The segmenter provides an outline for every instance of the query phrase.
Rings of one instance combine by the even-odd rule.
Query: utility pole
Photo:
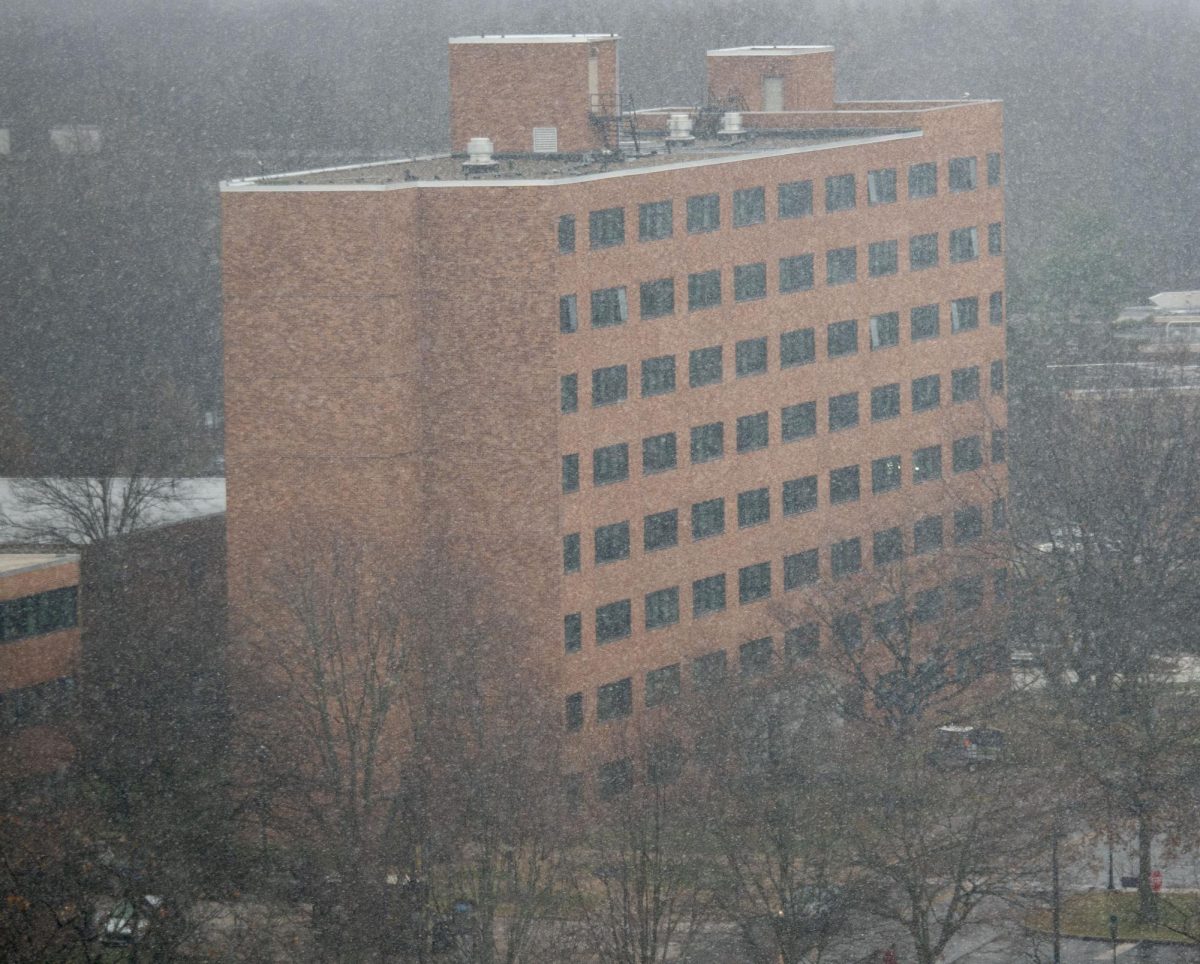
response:
[[[1052,833],[1051,867],[1052,877],[1052,942],[1053,964],[1061,964],[1061,901],[1059,855],[1060,819],[1057,813],[1054,818]]]

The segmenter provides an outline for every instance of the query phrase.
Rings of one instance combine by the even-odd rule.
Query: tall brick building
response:
[[[710,51],[707,107],[621,112],[615,36],[459,37],[450,44],[451,155],[248,179],[223,184],[229,576],[234,619],[259,607],[259,580],[315,528],[362,533],[402,566],[445,552],[481,592],[477,605],[518,621],[527,644],[512,662],[550,670],[567,729],[587,737],[722,676],[766,672],[856,632],[853,618],[832,626],[780,615],[793,604],[913,556],[929,593],[952,581],[949,547],[983,538],[1004,520],[1003,156],[1001,104],[992,101],[834,102],[833,51],[826,47],[757,47]],[[972,575],[960,594],[968,605],[1001,588]]]

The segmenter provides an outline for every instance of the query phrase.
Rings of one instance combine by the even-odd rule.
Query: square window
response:
[[[982,536],[983,528],[982,510],[977,506],[971,506],[954,511],[954,545],[963,545],[977,540]]]
[[[872,628],[876,637],[881,640],[901,640],[905,638],[906,630],[903,598],[896,597],[872,607]]]
[[[812,328],[807,328],[781,333],[780,338],[780,368],[790,368],[808,364],[815,361],[815,336]]]
[[[1002,429],[996,429],[992,431],[991,440],[991,461],[994,463],[1003,463],[1006,459],[1006,432]]]
[[[651,474],[676,468],[677,463],[676,450],[676,434],[672,432],[642,439],[642,450],[643,474]]]
[[[898,242],[893,240],[870,243],[868,247],[868,268],[870,276],[875,277],[890,275],[897,273],[898,269]]]
[[[597,694],[597,720],[601,722],[630,715],[632,711],[632,681],[630,677],[598,687]]]
[[[701,233],[719,229],[720,225],[719,195],[715,194],[706,195],[689,197],[687,201],[687,229],[689,233]]]
[[[595,612],[596,634],[596,640],[599,645],[629,636],[631,632],[631,601],[627,599],[610,603],[596,608]]]
[[[832,212],[853,209],[856,204],[856,190],[855,177],[852,173],[827,177],[825,181],[826,203],[826,212]]]
[[[592,406],[596,407],[621,402],[628,398],[627,369],[625,364],[592,370]]]
[[[733,194],[733,223],[735,228],[757,224],[765,222],[765,190],[762,186],[745,189],[735,190]]]
[[[859,421],[858,404],[858,396],[855,392],[831,397],[828,401],[828,421],[830,431],[836,431],[857,426]]]
[[[701,691],[710,689],[723,683],[726,678],[726,654],[724,650],[717,650],[695,658],[692,663],[693,675],[693,683],[696,689]]]
[[[991,522],[993,531],[1002,531],[1007,528],[1007,522],[1006,499],[1002,498],[993,500],[991,508]]]
[[[735,301],[742,301],[751,300],[766,297],[766,271],[765,262],[734,266]]]
[[[839,357],[857,353],[858,348],[857,337],[857,320],[846,320],[828,324],[827,329],[827,351],[830,358]]]
[[[682,743],[674,738],[652,744],[647,751],[647,781],[652,785],[667,785],[675,782],[682,776],[686,758]]]
[[[693,542],[704,538],[721,535],[724,531],[724,498],[717,498],[693,504],[691,508],[691,525]]]
[[[562,375],[560,381],[560,410],[562,414],[568,414],[576,412],[578,407],[578,379],[576,374]]]
[[[1002,226],[999,222],[988,224],[988,253],[991,257],[1002,253]]]
[[[699,463],[718,459],[723,457],[723,423],[718,422],[691,428],[690,454],[692,463]]]
[[[781,411],[781,437],[783,442],[788,442],[810,437],[816,435],[816,407],[815,402],[804,402],[783,407]]]
[[[867,183],[868,189],[868,205],[893,203],[897,200],[896,177],[896,169],[869,170]]]
[[[986,159],[987,169],[987,182],[988,186],[995,186],[999,184],[1001,179],[1001,156],[998,152],[987,153]]]
[[[623,244],[625,239],[624,222],[624,208],[612,208],[589,213],[589,242],[592,249],[598,249]]]
[[[901,488],[902,478],[901,459],[899,455],[894,455],[873,460],[871,464],[872,474],[872,493],[877,494]]]
[[[950,261],[954,263],[960,263],[977,259],[979,253],[977,228],[972,226],[951,230],[949,237]]]
[[[780,184],[778,188],[778,218],[783,219],[792,219],[813,215],[813,192],[811,179]]]
[[[594,541],[595,563],[600,564],[628,559],[630,552],[630,538],[629,525],[627,521],[598,527],[594,531]]]
[[[560,333],[575,333],[578,329],[578,319],[577,298],[575,294],[561,296],[559,300],[560,314]]]
[[[740,675],[744,678],[756,677],[769,674],[773,653],[773,641],[771,636],[745,642],[739,648],[739,657]]]
[[[675,309],[674,288],[674,281],[671,277],[641,283],[639,287],[640,313],[641,320],[648,320],[673,314]]]
[[[764,487],[758,489],[745,491],[738,494],[737,501],[738,523],[739,527],[749,527],[769,522],[770,516],[770,507],[769,488]]]
[[[993,591],[994,597],[997,602],[1003,602],[1007,600],[1008,596],[1008,569],[1000,568],[993,571]]]
[[[575,252],[576,231],[575,218],[570,215],[564,215],[559,217],[557,224],[557,235],[558,251],[561,255]]]
[[[914,307],[910,313],[910,320],[911,340],[916,341],[934,338],[938,337],[940,328],[940,312],[937,304]]]
[[[578,491],[580,483],[579,462],[579,454],[571,454],[562,456],[562,490],[565,494]]]
[[[719,269],[689,274],[688,283],[689,310],[698,310],[718,306],[721,302],[721,281]]]
[[[952,370],[952,402],[959,403],[976,400],[979,398],[980,380],[979,369],[975,366]]]
[[[938,242],[938,235],[933,233],[910,237],[910,270],[919,270],[936,267],[939,263]]]
[[[626,290],[624,286],[598,290],[591,292],[591,325],[595,328],[609,327],[625,323],[628,318],[628,310]]]
[[[645,241],[657,240],[671,237],[673,229],[673,205],[671,200],[647,203],[639,205],[639,241]]]
[[[677,510],[673,509],[644,516],[643,531],[644,550],[648,552],[661,549],[677,546],[678,514]]]
[[[935,196],[937,192],[937,163],[929,162],[911,165],[908,170],[908,196],[910,200]]]
[[[1004,364],[1003,360],[997,360],[990,363],[989,384],[991,393],[996,394],[1003,394],[1005,387],[1005,377]]]
[[[944,611],[944,594],[941,588],[935,587],[919,591],[915,595],[914,600],[913,617],[914,621],[921,624],[931,622],[941,618]]]
[[[942,475],[942,450],[940,445],[934,445],[913,451],[913,482],[917,484],[940,479]]]
[[[725,575],[722,573],[693,581],[693,616],[697,618],[715,612],[724,610],[726,605],[726,592]]]
[[[1004,323],[1003,292],[992,292],[989,297],[989,323],[994,326],[999,326]]]
[[[564,647],[566,653],[575,653],[581,651],[582,639],[582,617],[578,612],[564,616]]]
[[[893,347],[899,344],[899,312],[890,312],[872,316],[869,321],[870,342],[872,351]]]
[[[978,609],[982,604],[984,588],[982,575],[955,580],[952,586],[955,598],[955,608],[959,613]]]
[[[940,376],[935,374],[914,379],[912,383],[912,408],[914,413],[937,408],[940,404]]]
[[[670,587],[646,594],[645,599],[645,629],[651,630],[678,623],[679,619],[679,591],[677,587]]]
[[[745,605],[769,597],[771,593],[771,569],[769,561],[744,567],[739,569],[739,604]]]
[[[625,442],[595,449],[593,453],[593,485],[598,486],[623,481],[628,478],[628,446]]]
[[[780,293],[791,293],[811,289],[814,285],[814,257],[811,253],[779,259],[779,287]]]
[[[943,545],[943,518],[938,515],[923,518],[914,524],[914,554],[922,554],[941,549]]]
[[[847,247],[827,251],[827,284],[833,285],[856,282],[857,277],[857,252],[855,247]]]
[[[953,443],[952,452],[952,463],[953,471],[957,473],[976,470],[982,466],[981,440],[979,435],[956,439]]]
[[[813,622],[787,629],[784,635],[784,658],[790,661],[797,661],[811,658],[819,650],[820,636],[819,624]]]
[[[830,471],[830,477],[829,498],[831,503],[835,504],[858,500],[860,493],[860,472],[858,464],[835,469]]]
[[[689,356],[689,387],[696,388],[711,384],[719,383],[722,379],[722,348],[720,345],[692,350]]]
[[[844,613],[834,616],[832,623],[832,633],[835,643],[847,651],[853,651],[862,647],[863,641],[861,619],[857,613]]]
[[[645,705],[650,708],[670,702],[677,698],[681,691],[681,682],[680,665],[676,663],[653,670],[647,672],[645,678]]]
[[[584,721],[584,712],[583,695],[580,691],[569,695],[565,699],[565,726],[568,731],[576,731],[582,728]]]
[[[883,566],[902,560],[904,553],[903,533],[898,526],[884,530],[873,532],[873,563],[875,567]]]
[[[581,557],[580,536],[579,532],[563,536],[563,564],[565,573],[579,572],[581,568]]]
[[[598,771],[598,778],[597,795],[601,801],[610,801],[631,791],[633,786],[633,769],[631,761],[627,758],[603,764]]]
[[[766,337],[737,341],[735,349],[735,368],[737,377],[742,377],[766,373],[767,369],[767,342]]]
[[[891,419],[899,416],[901,412],[900,387],[897,382],[889,385],[877,386],[871,390],[871,421]]]
[[[786,555],[783,560],[784,574],[784,590],[788,591],[806,586],[815,584],[819,578],[819,556],[816,548],[802,552]]]
[[[674,356],[667,355],[643,360],[641,364],[641,388],[643,397],[650,397],[670,393],[675,390],[676,373]]]
[[[767,411],[738,417],[736,425],[736,441],[738,453],[744,453],[764,448],[769,444],[769,424]]]
[[[817,476],[812,475],[784,481],[782,488],[782,511],[785,516],[795,515],[814,510],[818,503],[818,487]]]
[[[973,190],[977,187],[977,159],[973,157],[960,157],[949,160],[949,187],[952,192],[957,192]]]

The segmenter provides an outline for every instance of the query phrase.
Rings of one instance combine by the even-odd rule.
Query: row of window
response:
[[[67,587],[10,600],[0,602],[0,642],[7,642],[70,628],[76,626],[76,587]]]
[[[19,689],[0,693],[0,731],[11,731],[28,727],[58,722],[70,716],[74,706],[75,680],[71,677],[63,677],[58,679]]]
[[[623,325],[629,319],[629,294],[625,285],[592,290],[589,297],[590,324],[594,329]],[[676,286],[674,278],[668,277],[640,283],[637,291],[640,317],[643,321],[673,315],[676,309]],[[687,280],[687,310],[697,311],[720,306],[724,298],[721,268],[689,273]],[[815,288],[815,261],[812,253],[781,258],[778,263],[777,286],[781,295]],[[736,303],[765,298],[769,292],[766,261],[733,266],[733,296]],[[852,246],[826,251],[825,276],[827,286],[857,282],[859,274],[858,248]],[[870,243],[867,247],[867,272],[870,277],[885,277],[899,272],[899,241],[889,240]],[[910,237],[908,245],[909,269],[915,271],[936,267],[940,264],[939,235],[932,233]],[[948,252],[950,263],[962,263],[976,259],[979,255],[977,227],[965,227],[950,231]],[[577,294],[566,294],[559,297],[560,333],[571,334],[579,330],[579,307]],[[1000,254],[1001,226],[995,224],[988,227],[988,249],[991,254]]]
[[[922,518],[913,524],[911,548],[907,550],[905,532],[898,526],[874,532],[870,540],[871,564],[877,568],[899,562],[908,551],[917,556],[941,550],[945,544],[945,520],[937,514]],[[631,636],[633,623],[633,601],[625,598],[596,607],[593,626],[596,646]],[[643,624],[647,632],[676,624],[681,620],[680,586],[658,589],[644,595]],[[717,573],[693,581],[691,589],[691,616],[696,619],[727,609],[727,574]],[[782,587],[785,592],[815,585],[820,580],[821,564],[817,548],[787,554],[782,561]],[[773,595],[772,562],[766,561],[739,568],[737,578],[738,604],[748,605]],[[863,571],[864,563],[863,539],[856,537],[833,543],[828,550],[828,572],[835,581]],[[963,547],[977,541],[984,533],[984,510],[978,506],[966,506],[953,512],[952,543]],[[564,616],[564,647],[567,654],[582,650],[583,622],[581,612]],[[990,507],[993,532],[1003,530],[1007,525],[1005,500],[997,498]],[[624,552],[628,555],[628,524],[624,523]],[[693,532],[697,524],[696,512],[707,504],[693,505]],[[611,543],[605,542],[602,548],[607,552]],[[598,557],[603,545],[597,542]],[[723,528],[723,505],[720,519]]]
[[[588,241],[592,250],[609,248],[626,242],[626,218],[623,206],[589,212]],[[640,242],[649,242],[671,238],[674,232],[674,201],[667,199],[638,205],[637,236]],[[778,220],[802,218],[814,214],[814,185],[812,180],[798,180],[777,185],[775,195],[775,210]],[[735,229],[764,223],[767,219],[767,192],[764,186],[736,189],[732,195],[731,221]],[[690,196],[685,201],[686,229],[689,234],[707,233],[721,228],[721,201],[719,193]],[[858,178],[851,173],[831,176],[824,178],[824,211],[831,213],[854,209],[859,201]],[[869,207],[898,202],[897,168],[868,170],[866,180],[866,201]],[[938,166],[935,161],[910,165],[907,171],[907,196],[911,200],[933,197],[938,193]],[[978,166],[976,156],[951,158],[947,165],[948,190],[954,194],[978,188]],[[574,215],[559,217],[557,228],[558,251],[564,254],[576,251],[576,227]],[[997,186],[1000,181],[1000,153],[989,153],[986,160],[988,186]]]

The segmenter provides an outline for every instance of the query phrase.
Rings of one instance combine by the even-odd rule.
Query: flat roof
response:
[[[80,558],[78,554],[56,553],[0,553],[0,575],[7,576],[31,570],[78,562]]]
[[[789,56],[828,52],[833,52],[835,48],[830,45],[753,45],[729,48],[721,48],[707,51],[707,56]]]
[[[463,36],[449,38],[449,44],[520,44],[543,43],[549,44],[568,43],[582,43],[620,39],[617,34],[585,34],[514,34]]]

